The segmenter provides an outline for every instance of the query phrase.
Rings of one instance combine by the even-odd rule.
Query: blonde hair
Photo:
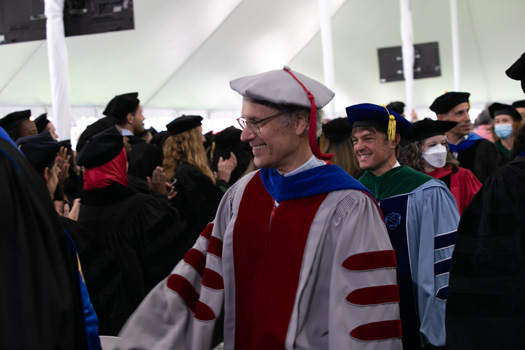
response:
[[[174,177],[177,169],[182,163],[186,162],[194,166],[203,173],[215,184],[215,179],[212,172],[209,167],[208,162],[202,140],[202,129],[200,126],[187,131],[186,131],[176,135],[169,136],[164,143],[163,150],[164,159],[162,164],[167,178],[170,179]]]

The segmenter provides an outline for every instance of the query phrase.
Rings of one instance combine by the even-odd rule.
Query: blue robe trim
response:
[[[9,142],[16,148],[18,149],[17,145],[15,143],[10,137],[6,131],[1,126],[0,129],[0,138],[4,139]]]
[[[102,350],[102,348],[99,336],[98,318],[90,300],[87,288],[80,272],[78,264],[78,256],[76,247],[68,232],[65,229],[64,232],[67,238],[69,253],[72,265],[75,266],[77,273],[77,281],[79,286],[80,298],[82,304],[84,327],[89,350]]]
[[[435,236],[434,239],[434,249],[436,250],[446,248],[452,246],[454,246],[456,241],[457,231],[453,231],[448,233]]]
[[[362,191],[367,193],[374,198],[370,191],[341,168],[335,165],[328,164],[323,166],[319,166],[299,173],[298,174],[286,177],[278,173],[276,169],[260,168],[260,177],[266,189],[275,201],[280,202],[285,200],[289,200],[308,197],[319,194],[340,190],[353,189]]]
[[[419,320],[414,291],[412,276],[406,219],[407,217],[408,195],[401,195],[381,200],[379,204],[384,216],[390,240],[395,251],[397,260],[397,279],[400,297],[400,309],[402,325],[402,341],[404,349],[420,349],[419,326]]]
[[[444,260],[436,262],[434,265],[434,275],[437,276],[448,273],[450,272],[451,260],[451,258],[449,258]]]
[[[525,151],[524,151],[522,152],[517,156],[525,156]]]
[[[474,133],[470,133],[465,141],[462,142],[457,145],[449,144],[448,144],[450,151],[455,152],[459,152],[468,149],[478,141],[483,139],[484,138]]]
[[[449,287],[448,285],[439,289],[436,295],[437,298],[441,300],[447,300]]]
[[[4,140],[12,145],[16,149],[25,157],[14,142],[9,136],[5,130],[1,126],[0,128],[0,139]],[[4,154],[13,164],[13,165],[19,173],[22,178],[25,178],[24,174],[20,168],[17,162],[10,156],[8,152],[4,151],[0,146],[0,152]]]

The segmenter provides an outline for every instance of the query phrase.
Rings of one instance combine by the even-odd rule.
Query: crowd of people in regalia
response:
[[[429,108],[436,116],[420,120],[413,110],[407,119],[402,101],[380,105],[364,102],[346,107],[346,117],[326,119],[322,110],[336,94],[320,82],[287,67],[232,80],[229,87],[242,97],[241,116],[228,128],[203,134],[202,115],[177,115],[163,130],[145,129],[145,115],[137,92],[115,95],[108,103],[101,118],[83,130],[74,150],[69,139],[61,141],[52,120],[46,113],[36,117],[29,110],[15,111],[0,119],[0,246],[2,286],[0,290],[0,349],[102,349],[101,336],[116,336],[116,349],[306,349],[525,349],[525,193],[525,100],[510,102],[490,101],[477,118],[470,120],[470,93],[461,91],[438,93]],[[520,82],[525,94],[525,53],[502,74]]]

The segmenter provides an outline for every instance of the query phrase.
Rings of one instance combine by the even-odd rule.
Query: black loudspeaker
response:
[[[437,77],[441,76],[441,72],[438,42],[430,42],[432,43],[414,44],[414,79],[420,79],[424,78]],[[380,48],[378,49],[378,53],[380,76],[380,82],[385,83],[395,81],[400,81],[404,80],[403,71],[403,62],[401,45],[396,47]]]
[[[101,33],[115,31],[134,29],[133,0],[65,0],[64,13],[64,21],[65,35],[70,36]],[[37,40],[44,40],[46,36],[46,22],[44,0],[0,0],[0,44],[5,44]]]

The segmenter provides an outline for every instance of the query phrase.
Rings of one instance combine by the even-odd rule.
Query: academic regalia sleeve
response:
[[[519,349],[525,348],[525,334],[523,330],[525,323],[525,195],[525,162],[512,163],[501,168],[492,176],[485,183],[463,214],[459,227],[456,245],[452,260],[450,282],[450,290],[446,313],[447,348],[452,350]]]
[[[445,347],[445,309],[448,287],[450,263],[455,241],[459,219],[459,215],[455,199],[443,183],[437,180],[431,180],[412,192],[409,198],[409,203],[407,217],[407,225],[411,243],[410,250],[413,282],[416,290],[420,326],[419,330],[424,346],[429,344],[435,347]]]
[[[328,232],[330,239],[324,244],[331,244],[333,248],[329,292],[329,305],[328,324],[329,349],[402,349],[401,338],[401,324],[399,310],[399,294],[396,279],[396,264],[395,253],[390,242],[380,211],[372,199],[359,191],[351,191],[349,195],[339,203],[333,217],[329,220],[331,224]]]

